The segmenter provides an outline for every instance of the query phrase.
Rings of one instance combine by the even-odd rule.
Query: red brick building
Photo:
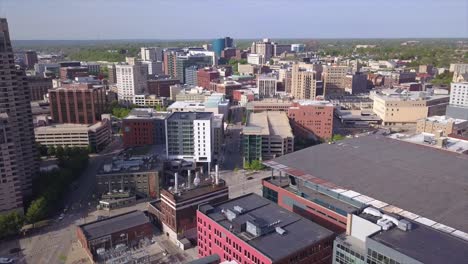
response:
[[[66,123],[89,124],[94,124],[101,120],[101,116],[104,112],[106,104],[106,95],[104,86],[98,85],[95,86],[91,84],[63,84],[62,87],[49,90],[49,97],[51,116],[55,123]]]
[[[225,94],[227,98],[232,98],[233,94],[233,91],[236,90],[242,89],[242,84],[238,82],[234,81],[226,81],[222,83],[212,82],[210,84],[209,90],[211,90],[215,91],[219,93]]]
[[[218,71],[211,68],[202,68],[204,69],[199,69],[197,73],[197,85],[206,89],[207,89],[210,87],[210,83],[215,80],[218,79],[219,79],[220,76]]]
[[[198,257],[205,257],[216,253],[224,261],[234,261],[238,263],[275,264],[287,264],[291,263],[306,264],[323,264],[332,262],[333,242],[335,236],[333,232],[317,224],[287,210],[266,199],[254,194],[249,194],[216,204],[205,204],[200,206],[197,212]]]
[[[322,139],[330,139],[333,134],[333,116],[334,108],[332,104],[327,101],[309,101],[300,101],[294,102],[292,106],[288,110],[288,116],[291,122],[292,127],[296,135],[299,135],[306,138],[311,133]]]
[[[143,119],[123,119],[123,139],[124,147],[142,146],[155,144],[154,139],[154,132],[155,126],[153,120]]]
[[[60,79],[63,81],[71,79],[73,79],[76,77],[85,77],[89,76],[88,69],[89,68],[85,67],[78,66],[76,67],[61,67],[60,70]]]
[[[153,235],[152,224],[142,211],[132,211],[131,212],[125,213],[77,226],[76,233],[78,240],[88,255],[90,259],[96,262],[100,260],[96,250],[102,248],[108,251],[121,243],[129,248],[136,246],[141,240],[146,238],[151,239]]]
[[[170,86],[177,84],[180,84],[180,81],[177,79],[157,79],[155,80],[149,80],[147,81],[147,85],[148,93],[153,95],[153,94],[157,96],[158,97],[170,97]]]
[[[241,102],[242,98],[242,95],[244,95],[247,102],[253,101],[255,100],[255,96],[253,92],[249,90],[245,89],[243,90],[234,90],[232,93],[232,98],[234,102]]]

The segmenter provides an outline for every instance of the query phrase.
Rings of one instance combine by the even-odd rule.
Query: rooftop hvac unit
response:
[[[234,210],[240,213],[241,214],[245,211],[244,208],[243,208],[240,206],[236,206],[238,205],[234,206]]]
[[[382,215],[382,214],[378,209],[370,207],[366,207],[368,208],[365,208],[363,212],[367,214],[369,214],[377,217],[381,217]]]
[[[406,231],[407,231],[412,229],[412,223],[407,220],[403,219],[401,220],[400,220],[397,227],[401,230]]]
[[[276,227],[275,229],[276,233],[278,233],[280,235],[285,235],[286,234],[286,230],[284,230],[284,229],[280,227]]]

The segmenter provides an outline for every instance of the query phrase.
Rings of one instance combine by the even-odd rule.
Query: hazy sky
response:
[[[12,39],[175,39],[212,38],[226,36],[237,38],[351,38],[444,37],[468,37],[468,0],[233,0],[229,1],[225,0],[0,0],[0,16],[8,18]]]

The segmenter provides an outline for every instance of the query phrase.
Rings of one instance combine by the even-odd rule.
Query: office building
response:
[[[59,76],[60,72],[60,65],[57,63],[37,63],[34,65],[34,69],[37,75],[45,77],[50,77],[54,78]]]
[[[233,39],[229,37],[224,37],[226,38],[221,38],[213,40],[212,45],[212,49],[216,54],[217,58],[221,57],[223,51],[227,48],[234,48]]]
[[[240,82],[234,81],[225,81],[221,82],[211,82],[209,90],[217,91],[215,92],[225,94],[228,99],[232,98],[232,94],[234,90],[242,89],[242,85]]]
[[[100,68],[100,64],[95,62],[82,62],[80,66],[87,67],[89,75],[99,75],[101,71]]]
[[[187,80],[185,79],[186,69],[193,66],[197,68],[209,67],[215,65],[215,59],[214,55],[210,54],[192,52],[186,55],[181,55],[177,56],[176,61],[176,73],[177,79],[181,80],[182,83],[186,83]],[[205,52],[208,53],[210,52]]]
[[[196,66],[191,66],[185,69],[185,75],[184,77],[186,86],[187,85],[197,85],[198,83],[198,79],[197,81],[198,75],[198,67]]]
[[[436,134],[441,133],[442,136],[457,135],[462,135],[466,131],[468,131],[468,120],[450,118],[446,116],[433,116],[421,119],[417,121],[416,128],[416,133],[425,133]]]
[[[251,162],[254,160],[267,160],[287,154],[294,151],[294,138],[287,114],[285,112],[275,111],[265,111],[267,112],[250,113],[247,120],[246,124],[241,133],[244,163]]]
[[[273,75],[261,75],[257,77],[257,87],[259,90],[259,97],[260,99],[267,98],[271,98],[276,96],[278,83],[277,76]]]
[[[229,109],[229,100],[226,100],[225,95],[218,93],[213,93],[206,97],[204,102],[194,101],[177,101],[170,105],[167,109],[168,112],[211,112],[215,114],[222,114],[227,116]]]
[[[153,145],[160,145],[165,144],[166,137],[165,134],[165,120],[169,114],[165,112],[157,112],[152,108],[136,108],[131,111],[127,117],[122,120],[122,134],[124,147],[129,147]]]
[[[74,147],[87,148],[94,151],[99,151],[105,148],[112,140],[112,130],[110,118],[110,115],[106,115],[108,116],[101,119],[103,120],[91,125],[87,124],[54,124],[47,126],[39,126],[34,129],[36,142],[44,146],[65,147]]]
[[[247,57],[247,62],[248,64],[257,65],[262,65],[266,64],[266,61],[264,56],[260,54],[248,54]]]
[[[149,213],[162,228],[162,232],[167,234],[170,240],[174,242],[184,250],[188,239],[196,245],[197,238],[197,220],[196,216],[198,207],[203,204],[224,202],[229,199],[228,187],[224,181],[220,179],[216,170],[214,177],[207,177],[198,169],[189,169],[186,171],[177,171],[172,177],[175,181],[170,187],[161,189],[161,199],[157,201],[149,203],[148,208]]]
[[[171,86],[180,84],[180,82],[178,79],[164,78],[160,78],[162,79],[148,80],[147,83],[147,90],[149,94],[155,95],[158,97],[169,97],[171,96],[170,89]]]
[[[99,170],[96,175],[96,184],[98,195],[103,195],[114,192],[127,192],[139,197],[148,198],[158,198],[160,194],[160,188],[162,181],[162,174],[163,168],[161,160],[157,159],[152,152],[151,147],[142,147],[138,148],[133,148],[113,156],[111,160],[106,161]]]
[[[172,78],[177,78],[176,69],[176,60],[178,51],[172,50],[165,50],[164,53],[164,61],[163,59],[164,65],[164,73]]]
[[[269,61],[273,54],[273,45],[270,39],[266,38],[261,41],[253,42],[251,48],[251,53],[253,54],[257,54],[262,56],[264,62]]]
[[[72,80],[76,78],[77,77],[86,77],[89,75],[88,68],[83,66],[69,66],[67,67],[60,67],[60,79],[61,81]]]
[[[142,63],[134,58],[126,57],[126,63],[120,63],[116,65],[116,77],[117,81],[116,83],[118,90],[118,100],[124,102],[133,102],[133,96],[138,94],[142,94],[146,92],[148,86],[147,82],[147,78],[148,72],[147,65]]]
[[[400,71],[402,72],[394,71],[380,71],[377,73],[381,74],[384,78],[384,82],[383,85],[387,87],[391,87],[394,85],[398,85],[404,83],[416,82],[416,72],[408,72]]]
[[[345,89],[344,84],[345,78],[349,70],[348,66],[328,65],[323,67],[322,79],[324,83],[324,95],[329,96],[339,94],[344,94]]]
[[[161,75],[164,73],[163,70],[163,63],[160,61],[142,61],[142,64],[145,64],[147,67],[148,71],[148,75],[152,76],[157,75]]]
[[[218,71],[212,68],[201,68],[203,69],[199,69],[197,73],[197,85],[206,89],[207,89],[210,87],[210,83],[218,79],[219,79],[220,76]]]
[[[237,56],[240,51],[235,48],[225,48],[221,53],[221,58],[225,60],[226,62],[233,58],[236,59]]]
[[[166,120],[166,156],[170,159],[183,159],[196,162],[207,163],[212,162],[214,145],[213,142],[213,113],[207,112],[173,112]]]
[[[246,108],[247,111],[253,112],[274,111],[286,111],[292,106],[293,102],[289,100],[277,99],[263,99],[265,100],[258,101],[254,101],[247,103]]]
[[[399,92],[396,90],[382,90],[373,94],[373,110],[382,120],[382,125],[395,125],[416,124],[417,120],[436,115],[445,115],[446,110],[449,100],[449,96],[445,95],[434,95],[424,92],[411,92],[405,91]]]
[[[158,106],[162,108],[167,106],[169,102],[167,98],[165,97],[158,97],[155,95],[145,94],[141,94],[139,95],[135,95],[133,98],[133,104],[138,106],[147,107],[158,107]]]
[[[468,82],[461,83],[451,83],[450,98],[449,106],[447,108],[447,116],[454,118],[463,119],[468,120]]]
[[[346,74],[343,80],[343,82],[344,92],[355,95],[356,94],[360,94],[368,92],[367,85],[368,85],[367,76],[368,75],[361,73],[357,72],[353,74]]]
[[[96,124],[101,118],[101,114],[104,113],[106,102],[105,88],[101,85],[95,85],[84,83],[73,83],[69,84],[63,84],[61,87],[49,90],[50,113],[52,120],[56,123]]]
[[[31,50],[24,52],[24,62],[27,68],[29,69],[33,69],[35,64],[38,63],[38,57],[36,52]]]
[[[278,80],[281,82],[285,92],[287,93],[291,93],[292,81],[292,74],[291,70],[287,69],[280,69],[279,72]]]
[[[299,64],[294,64],[292,68],[291,77],[291,95],[296,99],[315,99],[317,95],[317,82],[319,79],[317,72],[300,68]]]
[[[234,261],[238,263],[261,263],[265,264],[278,263],[331,263],[334,235],[331,231],[296,214],[291,213],[272,202],[255,194],[249,194],[217,204],[209,204],[201,205],[197,211],[198,257],[205,257],[216,253],[224,261]]]
[[[38,156],[34,139],[34,131],[31,111],[30,98],[30,93],[27,80],[23,71],[16,70],[14,62],[14,56],[10,39],[7,20],[4,18],[0,18],[0,65],[4,70],[0,71],[0,76],[2,89],[0,95],[0,115],[2,115],[2,128],[0,132],[1,137],[0,142],[2,163],[5,167],[0,172],[2,180],[0,184],[2,190],[0,193],[0,213],[8,212],[14,210],[21,213],[24,199],[32,194],[32,180],[37,174],[39,169]]]
[[[253,91],[246,89],[242,90],[234,90],[233,93],[233,99],[232,97],[233,102],[238,104],[239,105],[244,107],[248,105],[246,104],[255,100],[255,95]]]
[[[132,211],[129,212],[105,218],[80,225],[77,226],[76,233],[78,240],[90,259],[93,261],[100,262],[105,260],[105,256],[111,258],[111,256],[104,253],[111,251],[118,245],[122,245],[128,248],[131,248],[137,245],[144,239],[151,239],[153,235],[153,228],[149,220],[142,211]]]
[[[313,137],[323,139],[331,139],[333,132],[333,121],[334,107],[330,102],[326,101],[299,100],[294,102],[288,110],[288,115],[295,135],[304,138],[308,138]]]
[[[173,87],[172,85],[172,96],[170,99],[173,101],[185,101],[198,102],[202,103],[206,101],[207,99],[213,92],[205,89],[203,87],[188,85],[177,85],[179,86],[174,85]]]
[[[30,98],[31,101],[41,101],[45,100],[45,96],[47,95],[49,89],[52,89],[52,80],[53,79],[36,76],[27,76],[26,78],[28,82],[29,89],[31,97]]]
[[[140,57],[142,61],[147,61],[162,62],[163,60],[163,52],[162,48],[158,47],[141,47],[140,52]]]
[[[374,263],[379,264],[392,263],[464,263],[468,255],[466,249],[468,246],[468,242],[456,238],[450,235],[407,218],[395,217],[395,215],[379,210],[374,207],[366,207],[362,213],[350,215],[350,224],[345,234],[338,236],[334,242],[333,263],[340,264],[357,264]]]
[[[467,63],[463,64],[462,63],[458,63],[454,64],[450,64],[449,72],[453,72],[453,77],[452,81],[454,82],[458,82],[460,77],[468,73],[468,65]],[[467,81],[466,79],[465,81]]]
[[[117,82],[116,65],[113,63],[107,65],[108,73],[108,83],[111,84],[116,84]]]
[[[305,44],[291,44],[291,51],[294,52],[298,53],[305,52]]]
[[[278,57],[284,53],[288,53],[291,52],[291,45],[289,44],[283,44],[273,43],[273,55],[274,57]]]
[[[468,224],[465,220],[468,216],[468,212],[461,209],[466,207],[468,203],[464,194],[464,187],[467,181],[464,173],[468,168],[467,155],[437,149],[430,147],[375,135],[369,135],[344,140],[334,144],[319,144],[263,163],[272,169],[273,178],[289,181],[290,191],[282,189],[290,195],[299,196],[298,201],[312,201],[346,217],[347,213],[334,208],[341,208],[326,200],[331,198],[360,209],[371,205],[385,212],[409,219],[418,223],[459,238],[468,241]],[[304,213],[312,218],[321,215],[304,206],[303,202],[293,203],[273,192],[271,196],[277,196],[279,204],[287,204],[290,208]],[[306,190],[319,191],[329,197],[316,199],[312,196],[308,196]],[[346,228],[350,222],[341,220]],[[339,166],[335,165],[339,159]],[[327,217],[329,221],[334,220]]]

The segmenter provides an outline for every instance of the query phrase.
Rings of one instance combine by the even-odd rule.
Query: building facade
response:
[[[468,120],[468,82],[464,82],[462,83],[451,83],[451,87],[450,100],[449,106],[447,108],[447,116],[454,118],[463,119]]]
[[[164,112],[157,112],[151,108],[137,108],[132,110],[128,116],[122,120],[122,125],[123,129],[122,133],[123,137],[123,142],[125,147],[130,147],[152,145],[160,145],[165,144],[166,139],[165,132],[165,120],[168,114]]]
[[[334,106],[327,101],[311,101],[305,100],[303,101],[295,101],[292,106],[288,110],[288,114],[292,127],[295,132],[295,135],[300,135],[304,138],[309,138],[311,134],[321,139],[331,139],[333,134],[333,122]]]
[[[317,83],[318,77],[316,72],[307,70],[301,69],[299,65],[295,64],[292,69],[291,76],[291,95],[296,99],[315,99],[317,92]]]
[[[45,96],[47,95],[49,89],[52,89],[52,79],[48,78],[32,76],[27,76],[26,79],[27,79],[30,92],[31,96],[31,101],[40,101],[45,100]]]
[[[324,66],[322,77],[324,84],[324,95],[327,96],[336,94],[340,94],[344,93],[344,89],[345,89],[344,85],[345,77],[349,70],[349,66],[342,66],[335,65],[331,66]]]
[[[90,124],[96,124],[101,118],[101,116],[104,112],[106,104],[105,87],[100,85],[95,86],[91,84],[65,84],[58,88],[49,90],[49,97],[51,117],[55,123],[61,123]]]
[[[23,199],[31,195],[32,191],[32,181],[39,171],[36,146],[34,142],[34,132],[30,101],[30,92],[27,80],[23,71],[17,70],[14,63],[14,56],[10,39],[7,20],[4,18],[0,18],[0,65],[3,69],[0,73],[0,85],[2,88],[0,94],[0,112],[3,124],[1,145],[2,149],[2,164],[6,165],[5,170],[9,167],[9,171],[1,170],[2,177],[1,188],[4,190],[13,183],[15,187],[5,192],[0,193],[0,198],[6,196],[5,200],[0,201],[1,206],[0,213],[7,211],[14,210],[22,212],[22,207]],[[11,200],[13,194],[15,199]]]
[[[116,77],[117,81],[116,83],[118,90],[118,97],[119,101],[129,102],[133,102],[133,96],[137,94],[144,94],[147,90],[147,78],[148,72],[147,65],[143,64],[139,61],[134,58],[127,58],[127,63],[123,64],[116,64]]]
[[[278,81],[276,76],[272,75],[259,75],[257,79],[257,87],[259,90],[259,97],[260,99],[265,98],[270,98],[275,97],[277,91],[277,87]]]
[[[177,79],[157,79],[155,80],[148,80],[147,85],[147,89],[149,94],[155,95],[158,97],[169,97],[171,96],[170,91],[170,86],[180,84],[180,81]]]
[[[220,76],[218,71],[211,68],[201,68],[203,69],[199,69],[197,73],[197,85],[206,89],[207,89],[210,87],[210,83],[217,79],[219,79],[219,75]]]

